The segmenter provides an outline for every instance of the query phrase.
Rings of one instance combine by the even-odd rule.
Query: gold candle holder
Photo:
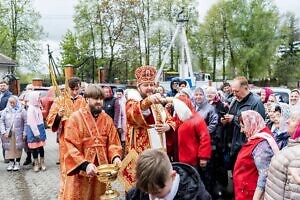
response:
[[[105,200],[118,199],[118,198],[120,195],[121,194],[117,191],[112,189],[111,183],[117,179],[119,168],[117,165],[113,164],[104,164],[97,167],[98,171],[97,177],[100,182],[106,183],[106,190],[104,194],[100,196],[100,200]]]

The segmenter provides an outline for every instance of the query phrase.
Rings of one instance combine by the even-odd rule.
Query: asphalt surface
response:
[[[58,145],[56,142],[56,134],[47,129],[47,139],[45,149],[45,163],[47,167],[46,171],[33,172],[32,165],[23,166],[26,156],[26,152],[23,152],[21,160],[21,169],[18,171],[6,171],[7,165],[4,161],[2,155],[2,148],[0,148],[1,155],[0,162],[0,199],[3,200],[55,200],[58,198],[59,180],[59,165],[55,165],[58,160]],[[113,188],[117,189],[121,194],[120,199],[124,199],[124,190],[122,186],[117,181],[113,184]]]
[[[55,165],[58,160],[58,145],[56,142],[56,134],[47,129],[47,139],[45,149],[45,163],[47,167],[46,171],[33,172],[32,165],[23,166],[26,156],[26,152],[23,152],[21,160],[21,169],[18,171],[6,171],[7,165],[4,161],[2,155],[2,148],[0,148],[0,200],[55,200],[58,198],[59,180],[59,165]],[[124,187],[116,180],[113,184],[113,188],[119,191],[121,195],[119,199],[121,200],[125,199],[124,191]],[[232,182],[230,178],[229,185],[227,189],[229,194],[224,197],[217,200],[228,200],[233,199],[232,194]]]

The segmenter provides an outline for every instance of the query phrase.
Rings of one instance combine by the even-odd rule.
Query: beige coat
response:
[[[289,140],[288,146],[284,148],[273,157],[270,164],[269,169],[266,185],[265,191],[265,195],[264,200],[279,200],[283,199],[298,200],[300,199],[300,185],[296,183],[295,179],[291,176],[291,169],[296,169],[299,176],[300,172],[300,138],[294,140]]]

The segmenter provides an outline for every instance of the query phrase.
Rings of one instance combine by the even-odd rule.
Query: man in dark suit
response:
[[[9,98],[12,94],[8,89],[9,88],[8,84],[5,80],[1,80],[0,83],[0,115],[2,111],[2,109],[3,111],[6,106]],[[5,152],[3,147],[2,145],[3,153],[4,162],[6,163],[10,162],[6,159],[5,158]]]

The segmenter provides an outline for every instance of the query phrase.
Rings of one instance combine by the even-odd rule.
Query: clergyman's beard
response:
[[[98,117],[101,112],[102,112],[102,108],[100,107],[101,108],[96,108],[96,106],[90,105],[89,106],[90,110],[92,114],[94,117]]]
[[[144,93],[140,93],[143,99],[145,99],[147,96],[148,95]]]
[[[144,99],[148,96],[149,92],[151,94],[153,94],[153,91],[151,90],[147,90],[146,93],[144,93],[140,92],[141,97]]]

